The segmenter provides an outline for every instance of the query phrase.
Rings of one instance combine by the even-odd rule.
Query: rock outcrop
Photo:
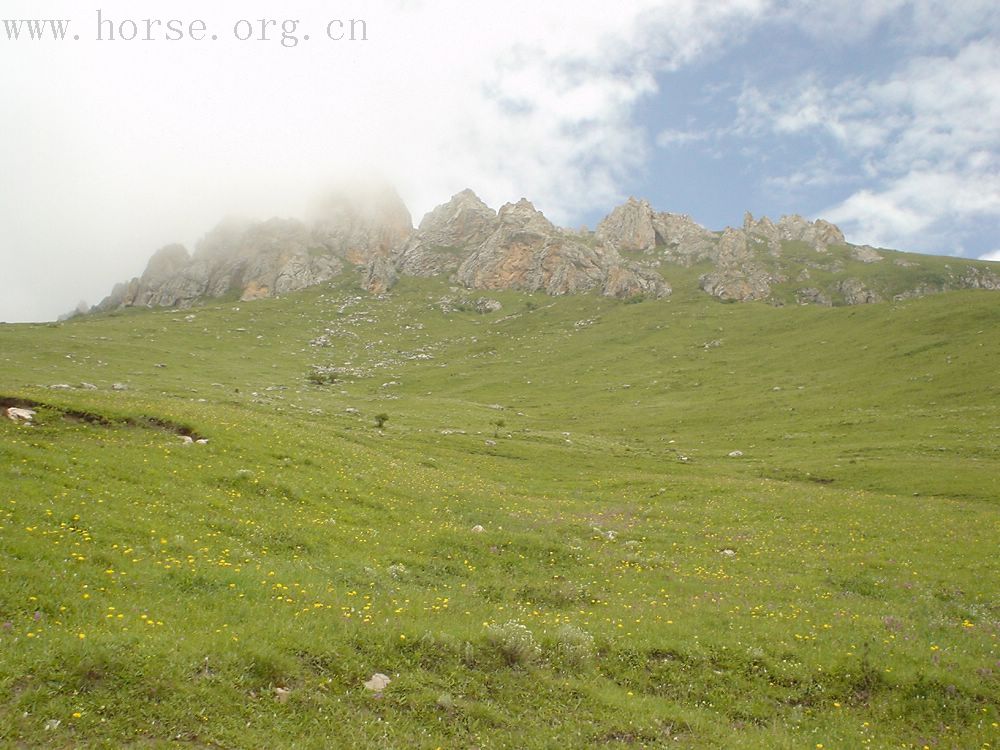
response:
[[[666,260],[688,266],[717,257],[719,236],[699,225],[686,215],[655,212],[647,201],[629,198],[626,203],[614,209],[598,226],[595,236],[596,240],[620,252],[652,254],[659,250]]]
[[[439,206],[425,216],[414,235],[393,253],[393,263],[400,273],[418,276],[432,276],[454,273],[473,250],[483,244],[495,231],[499,224],[497,212],[487,206],[469,189],[456,194],[448,203]]]
[[[371,190],[360,194],[336,192],[320,205],[312,225],[294,219],[272,219],[258,223],[231,219],[222,222],[199,242],[193,255],[180,245],[170,245],[156,252],[140,277],[116,286],[108,297],[95,307],[95,311],[107,311],[127,307],[188,307],[203,299],[230,296],[243,300],[251,300],[291,293],[327,281],[342,272],[346,264],[369,266],[386,273],[386,286],[391,285],[393,276],[384,265],[372,264],[377,258],[386,262],[392,248],[408,238],[412,231],[409,212],[393,191]]]
[[[700,285],[702,290],[724,301],[747,301],[764,300],[770,298],[772,284],[783,282],[784,278],[773,273],[761,263],[755,253],[751,251],[746,232],[730,228],[725,230],[719,242],[716,269],[700,278]]]
[[[357,186],[332,192],[314,211],[313,237],[318,244],[355,266],[363,266],[377,256],[388,256],[394,248],[407,239],[413,231],[411,214],[395,191],[385,186]]]
[[[506,205],[499,210],[497,228],[475,252],[463,261],[456,274],[459,283],[474,289],[497,289],[510,288],[559,295],[585,292],[596,288],[614,296],[631,296],[639,293],[660,296],[669,293],[669,287],[655,274],[640,269],[622,260],[614,248],[590,246],[582,242],[571,233],[558,229],[525,198],[516,203]]]
[[[671,272],[691,278],[681,267],[697,269],[700,289],[722,301],[763,301],[773,304],[870,304],[886,299],[901,300],[952,289],[1000,289],[998,264],[962,260],[930,268],[916,257],[847,243],[841,230],[829,222],[790,215],[776,221],[746,213],[741,227],[715,232],[701,226],[689,216],[655,211],[647,201],[631,198],[611,211],[593,231],[558,228],[525,198],[495,211],[467,189],[428,213],[414,231],[408,210],[393,190],[369,186],[337,191],[318,204],[307,222],[287,218],[258,222],[226,220],[205,235],[192,253],[180,245],[168,245],[154,253],[142,275],[119,285],[94,310],[105,311],[134,306],[185,308],[205,299],[223,297],[250,300],[286,294],[329,281],[351,266],[358,270],[361,286],[374,294],[386,294],[402,276],[442,276],[471,290],[513,289],[557,295],[592,292],[615,298],[659,298],[671,293]],[[895,273],[878,274],[871,266],[886,260]]]
[[[870,289],[860,280],[856,278],[850,278],[842,281],[838,284],[838,291],[843,295],[844,301],[847,305],[855,305],[876,303],[881,301],[880,295]]]
[[[615,208],[597,227],[596,238],[599,242],[606,244],[621,252],[651,252],[657,247],[658,239],[655,223],[655,213],[647,201],[630,198],[626,203]]]

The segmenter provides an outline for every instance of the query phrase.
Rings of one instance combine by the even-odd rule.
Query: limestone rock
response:
[[[884,257],[880,254],[873,247],[866,245],[861,246],[856,246],[852,248],[852,258],[866,264],[868,264],[884,261]]]
[[[621,252],[650,252],[656,248],[657,235],[654,223],[654,212],[648,202],[630,197],[626,203],[616,208],[598,225],[595,236],[598,242],[609,245]]]
[[[849,278],[839,283],[837,289],[843,295],[845,303],[848,305],[868,304],[880,302],[881,298],[878,294],[866,287],[863,282],[856,278]]]
[[[724,301],[755,301],[769,298],[772,285],[784,280],[759,263],[755,255],[749,248],[745,231],[728,228],[723,234],[719,242],[717,266],[716,270],[702,276],[699,282],[702,290]]]
[[[6,408],[6,414],[10,421],[31,423],[36,415],[35,411],[31,409],[12,407]]]
[[[973,289],[1000,290],[1000,276],[995,272],[987,268],[975,267],[970,267],[963,275],[960,280],[960,283],[963,288]]]
[[[362,279],[362,287],[374,294],[383,294],[393,287],[398,280],[398,272],[389,258],[384,256],[377,256],[372,258],[363,270]]]
[[[753,239],[766,244],[769,253],[776,257],[781,255],[781,246],[782,234],[780,229],[767,217],[763,217],[756,221],[749,211],[744,214],[744,232],[749,239]]]
[[[449,202],[439,206],[424,217],[416,233],[393,253],[393,262],[401,273],[419,276],[432,276],[455,272],[463,260],[486,241],[497,228],[499,220],[496,212],[484,203],[470,190],[465,190],[452,197]]]
[[[841,230],[831,223],[821,220],[811,222],[798,215],[782,216],[777,226],[782,240],[806,242],[819,252],[825,252],[830,245],[845,244],[846,240]]]
[[[639,296],[661,298],[671,293],[671,287],[655,272],[635,266],[615,265],[607,268],[607,275],[602,290],[602,295],[623,299]]]
[[[662,248],[663,257],[667,260],[689,266],[704,260],[712,260],[716,257],[717,236],[685,215],[654,212],[649,203],[630,197],[627,202],[616,208],[599,224],[594,237],[597,242],[608,246],[619,252],[633,252],[652,253],[658,248]]]
[[[391,682],[391,678],[384,674],[380,673],[375,673],[370,679],[364,682],[364,687],[371,692],[380,693],[386,689]]]
[[[560,231],[525,198],[515,204],[507,204],[499,210],[497,228],[487,240],[461,264],[456,275],[459,282],[470,288],[483,289],[518,289],[526,291],[543,291],[552,295],[572,294],[597,289],[620,297],[647,291],[657,297],[669,293],[669,288],[651,273],[642,271],[624,262],[613,248],[592,247],[578,240],[570,233]]]
[[[393,190],[369,189],[358,192],[339,192],[328,197],[316,211],[315,221],[311,226],[299,220],[274,219],[259,223],[228,218],[204,236],[192,256],[180,245],[168,246],[155,253],[142,276],[117,287],[93,310],[106,311],[135,306],[160,307],[188,307],[201,300],[236,293],[241,300],[252,300],[294,292],[329,280],[343,270],[344,261],[367,266],[374,258],[387,258],[392,248],[407,238],[412,230],[409,213]]]
[[[364,266],[375,256],[388,256],[394,248],[407,239],[413,231],[410,213],[394,190],[384,185],[355,185],[331,193],[323,200],[314,213],[314,238],[319,245],[330,248],[335,254],[355,265]]]
[[[663,253],[665,259],[685,266],[689,266],[705,261],[714,261],[718,255],[719,236],[698,224],[687,215],[667,213],[657,213],[654,218],[654,225],[660,243],[664,246]]]
[[[799,289],[796,293],[796,300],[800,305],[815,304],[826,306],[832,306],[832,301],[829,295],[818,289],[813,287]]]

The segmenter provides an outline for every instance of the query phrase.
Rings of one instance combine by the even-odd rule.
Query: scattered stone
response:
[[[207,445],[209,441],[208,439],[203,438],[195,440],[195,443],[201,445]]]
[[[494,447],[498,444],[497,443],[496,441],[491,439],[487,439],[484,444],[490,447]]]
[[[61,720],[57,719],[50,719],[45,722],[44,727],[44,731],[50,731],[55,730],[59,728],[61,724]]]
[[[98,390],[98,387],[94,384],[86,382],[82,382],[80,387],[86,390]]]
[[[839,283],[837,288],[843,296],[846,304],[850,305],[871,304],[879,302],[883,299],[877,293],[867,288],[861,280],[854,278],[850,278]]]
[[[387,675],[380,673],[375,673],[370,679],[364,682],[364,687],[368,690],[377,694],[381,694],[388,686],[391,682],[391,680]]]
[[[50,390],[73,390],[72,386],[68,384],[56,384],[48,386]]]
[[[478,524],[471,528],[472,533],[476,534],[480,534],[484,533],[485,530],[483,526]]]
[[[473,306],[477,313],[482,314],[488,314],[501,311],[503,309],[503,305],[498,300],[487,298],[479,298],[474,301]]]
[[[742,451],[738,450],[734,450],[727,455],[731,458],[741,458],[745,455]]]
[[[796,290],[796,302],[800,305],[805,305],[814,304],[828,307],[832,305],[832,301],[829,295],[817,288],[813,287],[808,287]]]
[[[192,437],[185,435],[180,435],[179,437],[183,445],[191,445],[195,442]]]
[[[121,383],[114,383],[111,388],[115,391],[127,391],[129,388],[127,384]]]
[[[5,411],[10,421],[19,422],[23,421],[28,423],[32,422],[37,413],[34,410],[15,407],[10,407]]]
[[[736,551],[730,548],[726,548],[722,550],[719,553],[726,557],[736,557]]]
[[[289,700],[291,694],[291,690],[281,687],[275,687],[275,698],[278,704],[287,704]]]
[[[885,259],[873,247],[866,245],[854,247],[852,252],[853,258],[861,262],[868,264],[879,262]]]

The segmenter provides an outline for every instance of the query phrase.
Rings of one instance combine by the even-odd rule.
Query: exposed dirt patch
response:
[[[42,409],[57,412],[67,421],[108,427],[118,425],[160,430],[181,436],[189,437],[194,441],[205,437],[188,427],[157,417],[148,416],[128,417],[111,417],[90,411],[70,409],[30,399],[0,395],[0,413],[11,407],[36,410]]]

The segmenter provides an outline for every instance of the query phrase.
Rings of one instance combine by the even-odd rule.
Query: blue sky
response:
[[[645,167],[629,189],[715,228],[738,220],[744,210],[772,216],[793,213],[831,218],[842,224],[851,240],[917,251],[978,257],[1000,250],[1000,203],[997,196],[1000,140],[1000,27],[996,10],[983,6],[955,7],[916,18],[914,5],[903,4],[855,26],[846,17],[827,34],[787,20],[764,21],[697,63],[657,75],[657,91],[635,107],[650,147]],[[979,193],[971,201],[952,200],[957,185]],[[932,28],[951,19],[954,29]]]
[[[344,180],[377,176],[395,185],[418,223],[422,214],[468,186],[494,207],[526,196],[558,224],[591,226],[629,195],[647,198],[659,210],[687,213],[712,229],[741,224],[744,211],[775,217],[792,212],[839,223],[850,241],[921,252],[1000,258],[1000,5],[982,0],[713,0],[548,0],[470,3],[466,0],[369,0],[363,3],[172,0],[141,3],[110,0],[100,5],[104,19],[203,20],[217,41],[96,41],[96,8],[69,1],[5,0],[0,18],[70,18],[76,41],[11,41],[0,31],[0,261],[13,283],[0,298],[0,321],[51,319],[82,301],[97,302],[117,282],[139,274],[154,250],[174,241],[195,249],[199,238],[225,216],[304,216],[316,195]],[[289,38],[235,39],[235,23],[263,18],[296,23]],[[341,44],[322,38],[329,19],[363,17],[368,41]]]

